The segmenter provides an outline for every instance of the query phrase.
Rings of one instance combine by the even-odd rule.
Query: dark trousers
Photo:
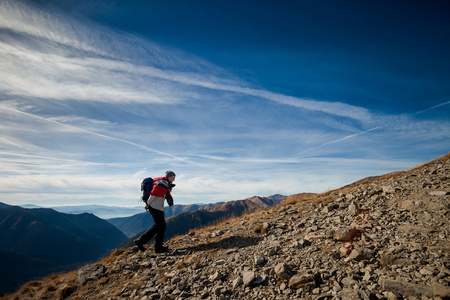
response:
[[[166,224],[164,214],[164,212],[153,208],[149,206],[149,211],[153,219],[154,223],[154,225],[145,232],[139,239],[143,244],[145,244],[149,241],[154,237],[155,237],[155,249],[159,249],[162,248],[164,239],[164,233],[166,228]]]

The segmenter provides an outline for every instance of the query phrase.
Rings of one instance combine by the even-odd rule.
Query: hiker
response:
[[[170,192],[175,185],[173,182],[175,179],[176,174],[172,171],[167,171],[164,177],[155,178],[153,182],[153,187],[150,193],[150,196],[146,203],[147,203],[146,209],[148,209],[154,221],[154,225],[138,238],[133,241],[141,251],[145,251],[144,245],[155,236],[155,252],[158,253],[168,252],[169,250],[167,246],[163,246],[164,236],[166,225],[164,214],[164,200],[166,199],[170,207],[173,205],[173,199]]]

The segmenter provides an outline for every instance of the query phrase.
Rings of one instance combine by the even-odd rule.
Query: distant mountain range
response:
[[[106,221],[88,213],[74,215],[61,213],[52,209],[44,208],[29,209],[0,203],[0,293],[13,292],[23,283],[56,272],[67,271],[87,263],[97,260],[127,240],[126,236],[118,229]]]
[[[72,214],[91,213],[102,219],[106,219],[120,217],[126,217],[134,215],[143,212],[143,201],[141,206],[131,207],[108,206],[102,205],[81,205],[65,206],[45,207],[50,208],[62,213]],[[20,207],[27,208],[43,208],[32,204],[26,204],[24,205],[20,205]]]
[[[240,216],[246,213],[251,213],[258,210],[271,207],[283,202],[286,196],[278,195],[272,195],[274,196],[262,197],[252,197],[242,200],[232,201],[210,205],[206,207],[199,206],[197,210],[193,210],[177,214],[167,218],[166,214],[166,222],[167,226],[165,234],[165,239],[167,240],[177,235],[185,234],[192,229],[206,226],[227,218]],[[126,243],[121,246],[123,248],[129,247],[133,245],[133,240],[139,236],[145,230],[150,227],[153,223],[150,216],[146,217],[138,215],[127,218],[127,221],[123,220],[127,227],[134,222],[138,225],[142,226],[143,230],[131,237]],[[147,226],[143,227],[144,219],[146,223],[150,218],[150,222]],[[115,225],[124,232],[126,229],[121,229],[120,224]]]
[[[114,218],[108,219],[106,220],[121,230],[127,237],[132,237],[137,234],[147,229],[154,224],[152,218],[148,212],[143,212],[129,217]],[[171,207],[166,206],[164,210],[165,216],[166,218],[182,213],[199,210],[205,209],[214,206],[219,205],[225,202],[219,202],[221,203],[209,204],[203,204],[181,205],[175,205]],[[142,206],[141,211],[145,209]]]

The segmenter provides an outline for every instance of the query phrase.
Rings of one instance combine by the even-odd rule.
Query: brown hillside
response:
[[[143,253],[132,249],[118,250],[97,263],[68,274],[56,275],[26,284],[15,294],[5,299],[243,299],[450,299],[450,221],[450,154],[414,169],[366,179],[354,184],[322,194],[299,194],[291,196],[281,205],[237,218],[172,239],[169,243],[170,248],[181,250],[171,255],[157,255],[151,251]]]
[[[261,197],[255,196],[243,200],[229,201],[222,204],[210,207],[205,210],[213,212],[219,211],[242,212],[248,211],[246,212],[254,212],[261,209],[268,208],[275,205],[280,203],[283,200],[279,201],[275,199],[271,199],[266,197]],[[280,195],[280,199],[284,197]],[[270,198],[276,197],[275,195]]]

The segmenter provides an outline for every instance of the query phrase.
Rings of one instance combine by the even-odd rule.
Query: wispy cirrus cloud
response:
[[[176,160],[180,160],[184,161],[186,159],[172,155],[166,152],[159,151],[155,149],[123,139],[103,134],[88,130],[78,127],[57,121],[53,118],[46,118],[36,115],[24,112],[14,108],[8,107],[4,105],[0,105],[1,110],[11,112],[9,113],[14,113],[37,119],[43,121],[51,123],[70,130],[72,131],[85,133],[91,135],[104,139],[111,140],[122,143],[128,144],[135,147],[141,148],[145,150],[169,157]]]
[[[252,96],[290,106],[362,121],[371,120],[371,114],[367,109],[340,102],[320,101],[294,97],[250,87],[246,83],[220,75],[221,69],[202,60],[173,49],[165,49],[151,42],[142,40],[124,33],[120,34],[94,24],[86,25],[78,21],[62,16],[46,13],[28,6],[6,1],[2,6],[0,28],[10,30],[1,34],[8,36],[7,42],[0,43],[0,53],[3,58],[0,62],[0,68],[3,79],[0,83],[0,90],[10,95],[62,100],[71,99],[86,101],[93,101],[126,103],[130,102],[175,104],[189,100],[202,98],[203,89]],[[39,39],[31,47],[28,40],[24,41],[20,38],[21,33]],[[38,47],[39,43],[44,43],[45,47]],[[48,40],[53,45],[48,47]],[[139,60],[139,55],[146,58]]]
[[[77,58],[39,52],[16,46],[0,43],[0,52],[4,58],[1,62],[3,79],[0,83],[0,89],[10,95],[54,99],[60,100],[71,99],[86,101],[116,102],[123,103],[130,102],[174,104],[185,101],[187,97],[196,99],[200,99],[201,91],[190,90],[189,87],[204,88],[217,91],[236,93],[272,101],[286,105],[330,114],[336,116],[345,117],[361,121],[371,121],[371,114],[367,109],[338,102],[318,101],[293,97],[254,88],[242,87],[242,83],[232,82],[227,79],[221,79],[211,75],[207,76],[188,72],[165,70],[150,66],[138,65],[127,62],[108,59],[92,58]]]
[[[0,2],[0,27],[7,39],[15,44],[20,44],[44,52],[52,53],[67,54],[72,57],[102,57],[114,60],[121,60],[125,58],[131,61],[136,60],[145,61],[153,65],[169,68],[188,68],[197,69],[201,67],[211,67],[209,63],[199,58],[192,62],[192,57],[186,57],[183,52],[172,49],[168,53],[168,49],[150,41],[141,39],[129,34],[115,31],[88,20],[72,17],[55,10],[44,10],[31,2],[8,0]]]

